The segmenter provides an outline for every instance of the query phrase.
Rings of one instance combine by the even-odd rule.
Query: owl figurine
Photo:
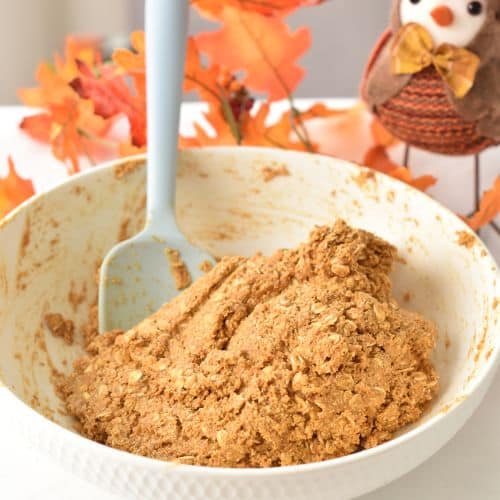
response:
[[[409,148],[413,146],[432,152],[450,155],[475,155],[476,199],[479,203],[479,152],[500,143],[500,0],[395,0],[392,11],[390,27],[382,36],[376,45],[366,68],[362,86],[362,97],[372,111],[392,134],[408,145],[405,161],[407,165]]]

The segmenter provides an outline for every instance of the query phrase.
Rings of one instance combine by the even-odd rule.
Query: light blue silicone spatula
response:
[[[170,250],[178,251],[192,278],[196,279],[201,273],[199,266],[204,261],[212,261],[212,257],[189,243],[177,227],[175,212],[175,192],[179,119],[186,46],[187,25],[189,4],[188,0],[147,0],[145,13],[146,41],[148,137],[147,192],[147,221],[144,230],[133,238],[113,247],[102,263],[99,296],[99,327],[101,332],[117,329],[129,329],[179,293],[166,252]]]

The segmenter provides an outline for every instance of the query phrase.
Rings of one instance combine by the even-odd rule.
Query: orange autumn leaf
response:
[[[78,157],[84,154],[92,159],[95,153],[99,148],[99,138],[104,135],[107,129],[108,125],[105,120],[94,113],[94,105],[90,100],[66,100],[62,105],[54,105],[50,109],[53,122],[51,130],[52,151],[57,158],[63,161],[69,161],[71,166],[71,170],[75,172],[79,170],[79,164]]]
[[[409,169],[394,162],[389,156],[385,147],[381,145],[376,145],[368,150],[363,160],[363,164],[404,182],[420,190],[425,191],[436,183],[437,179],[430,175],[426,175],[415,178],[413,178]]]
[[[69,163],[70,171],[75,172],[79,171],[79,155],[86,155],[92,159],[96,152],[101,150],[102,146],[100,139],[106,132],[108,125],[105,120],[94,113],[94,106],[91,101],[74,98],[68,98],[60,104],[52,104],[48,106],[47,111],[23,120],[20,127],[34,137],[40,139],[36,135],[42,126],[47,126],[49,138],[54,156],[60,160]]]
[[[102,64],[102,59],[99,48],[102,40],[100,37],[88,36],[67,36],[65,40],[64,55],[64,60],[57,53],[55,59],[55,71],[68,81],[76,77],[79,71],[78,64],[78,60],[89,66],[97,66]]]
[[[219,132],[215,134],[208,132],[199,124],[194,124],[195,133],[195,137],[187,137],[181,136],[179,142],[180,148],[184,149],[191,148],[218,146],[236,146],[239,144],[228,127],[221,128]],[[209,122],[209,123],[213,129],[213,123]]]
[[[308,128],[310,122],[319,119],[335,116],[343,112],[335,109],[331,109],[322,103],[316,103],[305,110],[299,110],[292,108],[284,112],[274,126],[267,127],[266,135],[270,140],[271,145],[273,144],[277,147],[290,147],[306,151],[312,151],[316,152],[318,148],[314,141],[314,137],[309,133]]]
[[[282,113],[276,124],[279,127],[288,128],[288,132],[291,133],[296,125],[301,122],[305,123],[309,123],[314,120],[336,116],[345,112],[341,110],[328,108],[324,103],[315,103],[308,108],[303,110],[300,110],[294,107],[291,108]]]
[[[128,105],[131,99],[129,88],[122,77],[116,76],[113,71],[105,70],[97,77],[88,66],[81,61],[77,61],[78,66],[80,71],[79,75],[69,82],[69,86],[82,98],[92,100],[94,104],[96,114],[105,118],[110,118],[117,115],[123,111],[124,105]]]
[[[102,138],[105,134],[108,124],[100,117],[94,114],[93,105],[90,101],[69,99],[61,104],[53,104],[47,107],[47,111],[24,118],[20,124],[20,128],[34,139],[50,143],[54,156],[61,161],[69,163],[69,169],[71,173],[80,171],[79,158],[83,154],[93,162],[109,158],[113,145]]]
[[[115,64],[130,74],[144,74],[145,68],[145,35],[143,31],[137,30],[130,35],[130,40],[133,51],[127,49],[121,48],[115,50],[112,57]]]
[[[481,201],[479,210],[471,217],[465,220],[472,229],[477,230],[493,221],[500,213],[500,176],[498,176],[495,181],[492,189],[485,193]]]
[[[183,148],[208,146],[227,145],[236,145],[241,144],[241,138],[232,130],[230,125],[224,116],[221,107],[214,103],[210,103],[208,111],[203,114],[205,119],[211,130],[207,131],[199,123],[194,123],[195,137],[180,137],[180,146]],[[248,119],[248,117],[243,117],[241,121],[240,126]]]
[[[425,191],[429,188],[436,184],[437,180],[436,178],[430,175],[424,175],[416,178],[412,177],[411,173],[409,169],[401,166],[393,170],[388,173],[390,176],[402,181],[422,191]]]
[[[131,76],[134,82],[137,95],[145,99],[146,93],[145,53],[145,35],[143,31],[135,31],[130,35],[130,40],[133,51],[126,49],[117,49],[113,52],[112,59],[115,65],[124,73]]]
[[[219,0],[191,0],[191,4],[202,14],[210,18],[217,18],[225,5],[229,5],[234,7],[256,12],[266,15],[274,15],[293,10],[298,7],[317,5],[325,0],[225,0],[224,3]]]
[[[140,147],[146,144],[146,102],[141,96],[133,95],[122,76],[118,76],[112,69],[104,68],[97,77],[83,62],[78,62],[80,75],[69,83],[70,87],[82,98],[92,100],[96,114],[106,119],[122,114],[126,116],[130,124],[132,143],[136,146]]]
[[[70,35],[65,38],[64,49],[64,57],[67,62],[79,60],[84,62],[89,65],[99,64],[102,63],[102,59],[99,48],[102,42],[102,37],[96,36],[76,36]]]
[[[376,145],[380,145],[386,147],[390,147],[397,144],[398,140],[383,126],[378,118],[374,116],[370,126],[371,132]]]
[[[243,139],[242,143],[246,145],[266,147],[275,147],[287,149],[305,149],[302,144],[292,138],[290,133],[284,133],[279,124],[269,126],[267,125],[270,109],[269,103],[263,103],[254,116],[249,116],[243,132]]]
[[[329,117],[319,120],[312,120],[308,122],[308,129],[310,134],[317,146],[320,153],[341,158],[350,161],[358,163],[363,163],[365,153],[370,148],[376,144],[371,129],[372,117],[364,105],[360,103],[356,103],[355,105],[341,110]]]
[[[192,147],[223,145],[239,145],[271,147],[304,151],[314,150],[314,145],[306,142],[298,136],[302,131],[303,122],[309,119],[321,116],[327,116],[337,111],[331,110],[322,104],[316,104],[302,112],[286,110],[275,123],[269,124],[270,108],[270,103],[262,103],[255,114],[244,110],[238,121],[238,136],[235,136],[220,107],[211,104],[208,112],[203,115],[212,129],[210,133],[198,124],[194,124],[195,132],[195,137],[181,138],[181,146],[185,148]]]
[[[197,45],[193,37],[189,37],[187,44],[187,49],[185,69],[184,92],[195,91],[199,94],[201,99],[207,102],[219,101],[221,97],[221,92],[225,82],[220,80],[223,76],[220,68],[214,65],[209,66],[208,68],[203,66]]]
[[[52,120],[51,135],[52,151],[55,157],[62,161],[69,161],[71,166],[70,169],[73,172],[79,172],[79,164],[78,157],[81,151],[80,140],[77,124],[79,114],[77,101],[69,100],[60,105],[54,105],[50,107]],[[67,117],[67,120],[61,120],[62,116]]]
[[[40,86],[33,88],[23,88],[18,90],[18,95],[20,99],[26,106],[35,107],[44,107],[51,103],[56,103],[61,102],[66,98],[74,95],[73,90],[68,86],[68,82],[60,75],[47,63],[43,62],[38,67],[36,73],[36,80]]]
[[[304,75],[304,70],[297,65],[297,61],[308,49],[311,41],[309,29],[303,28],[292,33],[282,18],[266,17],[253,12],[242,11],[225,5],[220,17],[223,24],[219,31],[199,34],[195,38],[198,46],[202,52],[208,55],[212,63],[227,67],[230,72],[244,71],[245,75],[241,83],[253,91],[266,93],[271,101],[287,97],[293,92]]]
[[[352,106],[342,109],[338,109],[326,116],[320,116],[321,119],[309,120],[307,126],[310,134],[317,146],[318,152],[362,164],[370,164],[378,158],[365,160],[368,154],[378,156],[377,146],[383,146],[382,150],[393,146],[398,143],[391,134],[387,132],[366,108],[363,103],[358,102]],[[387,165],[387,170],[400,165]],[[384,171],[384,167],[380,166],[376,169]]]
[[[84,64],[94,68],[96,70],[102,66],[102,58],[98,48],[100,41],[97,37],[77,37],[69,36],[65,38],[64,58],[57,54],[54,57],[54,62],[51,67],[56,77],[65,82],[67,89],[71,90],[67,84],[79,75],[80,68],[80,64]],[[62,101],[64,97],[59,96],[58,102]]]
[[[297,127],[297,120],[290,115],[294,114],[290,111],[286,111],[275,124],[266,127],[264,122],[261,127],[266,141],[266,146],[284,149],[291,149],[305,151],[312,151],[313,147],[307,136],[303,138],[305,142],[301,142],[293,131],[294,127]],[[268,107],[264,108],[264,104],[261,109],[266,109],[266,116],[263,120],[267,120]]]
[[[385,173],[389,173],[401,167],[393,161],[388,154],[386,148],[382,145],[378,144],[370,148],[366,153],[363,159],[362,164],[370,167],[378,171]]]
[[[300,113],[302,120],[307,121],[320,118],[327,118],[340,115],[346,111],[338,109],[330,108],[323,103],[319,102],[314,104],[306,110],[301,110]]]
[[[119,145],[118,150],[119,156],[122,157],[133,156],[142,154],[147,152],[147,148],[146,146],[138,147],[130,143],[123,143]]]
[[[285,111],[278,120],[274,123],[269,124],[270,107],[270,103],[262,103],[256,115],[251,117],[247,125],[244,141],[246,145],[273,147],[303,151],[316,152],[316,145],[312,142],[306,127],[306,121],[322,116],[328,116],[336,111],[328,109],[325,105],[318,103],[303,111],[300,111],[294,108]]]
[[[118,49],[114,51],[112,58],[114,63],[122,73],[131,77],[134,83],[135,90],[135,94],[130,94],[128,104],[126,99],[122,100],[122,110],[127,117],[129,121],[131,132],[131,142],[134,147],[141,148],[145,146],[147,142],[146,94],[145,42],[145,35],[143,31],[134,31],[130,37],[131,45],[133,50],[123,49]]]
[[[50,132],[52,121],[49,115],[45,113],[41,113],[30,116],[23,118],[20,124],[20,128],[30,135],[32,138],[45,143],[50,142]]]
[[[50,142],[51,138],[51,129],[53,121],[49,113],[44,111],[44,112],[23,118],[19,126],[19,128],[29,135],[31,137],[36,140],[44,142]]]
[[[4,217],[9,212],[21,203],[30,197],[34,194],[34,189],[31,180],[19,177],[16,171],[14,163],[10,155],[8,158],[8,173],[6,177],[0,178],[0,217]]]
[[[39,87],[19,90],[20,98],[26,105],[41,108],[42,112],[24,119],[20,125],[21,129],[37,140],[50,143],[54,154],[59,159],[69,163],[71,171],[79,171],[79,155],[85,155],[90,158],[102,159],[104,150],[109,149],[103,138],[109,127],[109,123],[94,112],[97,108],[103,116],[107,116],[103,110],[105,103],[103,99],[96,98],[96,103],[80,98],[77,92],[82,90],[80,78],[86,82],[95,73],[102,73],[107,70],[102,64],[100,53],[97,48],[98,42],[95,38],[81,38],[67,37],[64,57],[56,56],[53,65],[44,62],[39,65],[36,77]],[[111,82],[117,86],[117,82]]]
[[[97,48],[99,39],[92,37],[87,38],[77,37],[66,37],[65,57],[55,56],[54,64],[50,64],[46,62],[39,63],[36,73],[36,79],[39,87],[31,88],[22,88],[18,90],[18,94],[21,100],[25,105],[35,107],[44,107],[50,104],[63,102],[65,99],[74,95],[73,91],[68,84],[73,79],[77,77],[79,72],[79,62],[91,67],[101,64],[101,57]]]
[[[214,65],[206,67],[203,65],[196,42],[193,37],[189,37],[187,44],[185,71],[184,92],[197,91],[201,98],[206,101],[218,100],[221,89],[219,79],[223,73],[228,74],[228,70],[222,70],[217,66]],[[113,54],[113,61],[117,65],[121,72],[131,76],[135,80],[138,94],[145,97],[145,36],[143,31],[134,31],[131,36],[131,44],[134,50],[130,51],[127,49],[117,49]],[[137,79],[139,79],[139,83],[137,86]]]
[[[195,137],[182,137],[180,143],[182,148],[223,145],[270,145],[264,136],[265,121],[269,112],[269,108],[268,104],[263,104],[255,116],[252,116],[246,112],[240,117],[239,122],[238,134],[235,134],[225,117],[223,112],[219,106],[211,104],[208,111],[204,115],[205,120],[210,125],[211,130],[207,131],[198,123],[194,123]]]

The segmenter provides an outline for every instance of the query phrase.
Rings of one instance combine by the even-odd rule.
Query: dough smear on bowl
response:
[[[391,296],[390,271],[397,252],[390,244],[365,231],[353,229],[340,220],[332,227],[317,227],[307,242],[292,250],[280,250],[270,257],[227,257],[172,301],[128,332],[115,331],[96,337],[88,347],[88,355],[76,362],[73,373],[61,380],[59,387],[69,413],[77,419],[82,434],[94,440],[130,452],[164,460],[219,467],[268,467],[322,461],[372,447],[391,439],[396,431],[418,420],[438,390],[438,377],[429,358],[436,342],[436,327],[420,315],[402,309]]]

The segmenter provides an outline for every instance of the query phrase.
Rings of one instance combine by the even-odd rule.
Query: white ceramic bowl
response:
[[[144,216],[144,159],[138,161],[139,168],[127,173],[122,162],[116,162],[71,178],[68,182],[21,205],[0,226],[0,365],[2,379],[11,392],[13,403],[12,425],[42,451],[78,475],[119,494],[147,500],[154,499],[254,500],[259,499],[348,499],[371,491],[401,476],[428,458],[456,433],[480,403],[492,379],[500,353],[499,310],[495,310],[496,297],[500,297],[497,267],[484,247],[457,217],[422,193],[383,175],[359,175],[367,170],[336,159],[275,150],[224,148],[186,151],[181,156],[178,186],[178,217],[182,230],[196,243],[218,255],[245,254],[292,246],[305,239],[313,225],[331,223],[340,216],[355,226],[371,230],[398,246],[402,258],[393,275],[396,296],[402,301],[410,295],[406,306],[422,313],[437,323],[440,334],[435,360],[441,379],[441,393],[421,422],[389,442],[374,449],[322,463],[265,470],[230,470],[176,465],[128,454],[92,442],[71,431],[73,422],[58,412],[61,406],[50,381],[52,367],[68,371],[69,362],[81,354],[81,347],[68,345],[44,331],[41,320],[47,312],[57,312],[83,326],[96,295],[95,271],[101,259],[119,237],[139,230]],[[291,174],[265,183],[261,168],[285,165]],[[473,236],[471,249],[456,243],[461,230]]]

